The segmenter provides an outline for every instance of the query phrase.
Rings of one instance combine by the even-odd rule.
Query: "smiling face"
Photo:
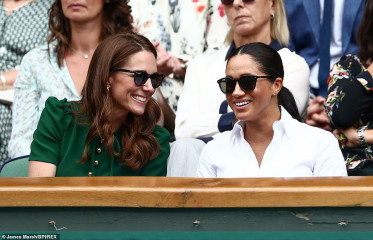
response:
[[[252,0],[245,3],[241,0],[234,0],[232,4],[224,6],[225,12],[227,16],[230,25],[234,33],[234,38],[248,36],[252,37],[256,37],[260,39],[265,39],[270,38],[271,30],[271,21],[270,17],[275,11],[273,1],[269,0]]]
[[[61,0],[61,4],[63,12],[66,18],[73,22],[85,22],[93,20],[97,20],[95,19],[102,17],[103,13],[103,8],[105,0]]]
[[[243,121],[261,121],[267,119],[271,119],[276,110],[278,111],[277,94],[280,90],[282,86],[282,79],[279,78],[272,82],[268,79],[262,78],[257,79],[255,90],[250,92],[246,92],[241,89],[237,81],[234,91],[230,94],[226,94],[226,98],[230,107],[231,107],[235,114],[237,119]],[[226,70],[226,75],[236,79],[243,75],[248,75],[263,76],[268,75],[259,70],[258,64],[254,61],[252,57],[246,54],[236,55],[229,60]]]
[[[141,115],[144,113],[146,104],[152,96],[155,90],[152,86],[150,78],[143,86],[136,86],[133,73],[121,72],[113,72],[109,78],[110,90],[109,90],[113,99],[114,105],[114,115],[122,117],[125,119],[129,112],[131,112],[136,115]],[[136,71],[136,70],[145,71],[150,74],[155,73],[157,70],[156,60],[154,54],[148,51],[140,51],[130,56],[126,62],[121,68]]]

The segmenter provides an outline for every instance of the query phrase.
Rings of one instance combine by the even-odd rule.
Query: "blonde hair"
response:
[[[271,29],[271,38],[278,41],[282,46],[286,46],[287,47],[289,43],[289,35],[290,35],[288,27],[285,8],[283,0],[273,0],[275,8],[274,19],[272,20]],[[232,42],[233,38],[233,32],[232,27],[228,32],[226,37],[225,40],[225,44],[229,44]]]

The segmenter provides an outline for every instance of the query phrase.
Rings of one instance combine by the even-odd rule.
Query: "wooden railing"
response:
[[[157,208],[232,208],[243,207],[247,208],[268,207],[373,207],[373,177],[296,178],[223,179],[183,178],[151,177],[58,177],[56,178],[0,178],[0,207],[125,207],[136,208],[140,207]]]

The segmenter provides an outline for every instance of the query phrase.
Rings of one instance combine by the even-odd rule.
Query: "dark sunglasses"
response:
[[[233,0],[221,0],[221,3],[224,5],[230,5],[235,1]],[[241,0],[245,3],[253,2],[256,0]]]
[[[146,83],[149,78],[151,79],[151,83],[154,89],[160,86],[165,77],[165,75],[158,73],[149,74],[145,71],[134,71],[120,68],[112,67],[110,69],[111,72],[117,71],[130,73],[134,74],[134,81],[137,87],[138,86],[142,86]]]
[[[237,80],[238,82],[240,87],[243,91],[248,92],[253,91],[255,88],[257,79],[261,78],[265,78],[272,79],[275,77],[269,76],[261,76],[245,75],[241,75],[239,79],[235,79],[231,77],[226,77],[222,78],[217,81],[221,90],[224,94],[232,94],[235,88]]]

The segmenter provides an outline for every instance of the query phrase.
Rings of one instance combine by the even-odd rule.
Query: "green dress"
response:
[[[88,160],[84,162],[80,162],[84,150],[86,137],[90,126],[86,125],[77,124],[71,109],[71,105],[66,99],[60,100],[54,97],[49,97],[45,104],[45,108],[42,113],[36,130],[34,133],[34,139],[31,145],[31,149],[30,160],[51,163],[57,166],[56,176],[166,176],[167,170],[167,160],[170,150],[169,140],[170,136],[168,131],[160,126],[156,126],[153,133],[160,145],[160,151],[157,157],[149,161],[141,170],[133,171],[120,164],[120,163],[114,155],[108,156],[107,152],[99,137],[94,138],[89,145],[89,150]],[[115,142],[120,143],[120,130],[114,133]]]

